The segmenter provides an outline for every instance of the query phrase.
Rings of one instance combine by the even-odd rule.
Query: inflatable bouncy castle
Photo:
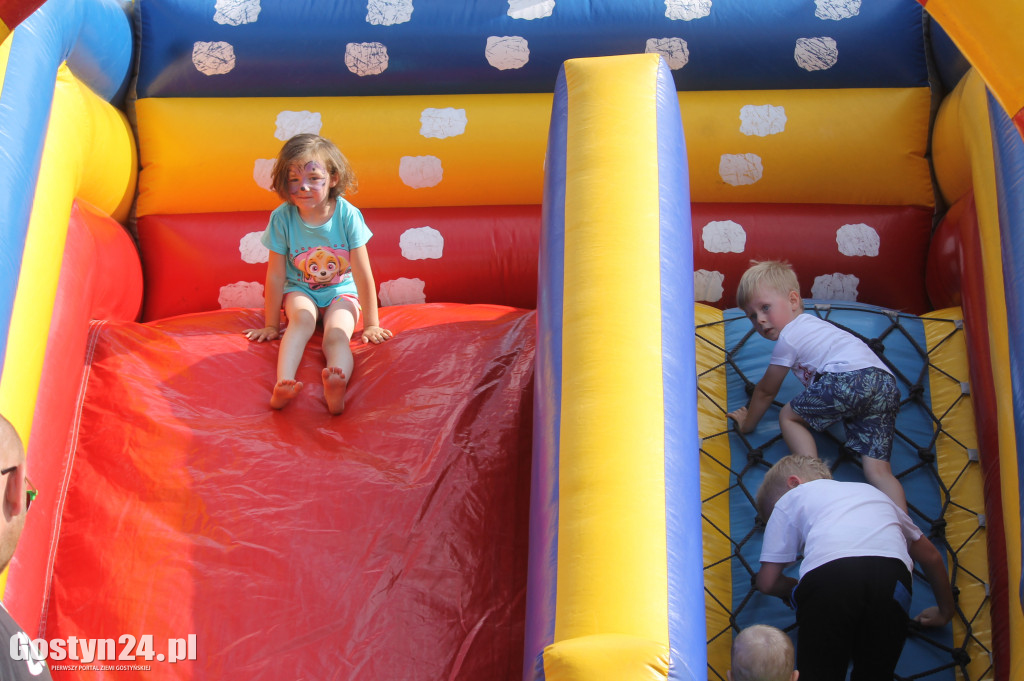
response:
[[[958,610],[946,628],[913,630],[897,669],[899,678],[1024,680],[1022,551],[1024,286],[1018,268],[1024,246],[1024,8],[1013,0],[623,0],[353,1],[298,3],[279,0],[0,0],[0,348],[0,409],[26,442],[29,476],[40,492],[4,582],[3,601],[58,679],[726,679],[732,636],[751,623],[771,623],[795,634],[793,612],[752,588],[763,533],[751,500],[766,469],[786,452],[772,411],[750,436],[735,432],[724,414],[745,403],[771,352],[734,304],[738,278],[752,259],[787,259],[798,272],[807,310],[862,337],[896,374],[902,399],[893,459],[914,519],[945,556]],[[383,345],[352,344],[356,364],[342,416],[329,416],[319,386],[321,336],[311,339],[298,374],[307,387],[285,410],[268,408],[278,343],[250,344],[242,331],[261,324],[267,253],[258,239],[278,201],[269,174],[283,141],[303,131],[337,142],[356,170],[359,190],[347,196],[366,217],[382,322],[396,337]],[[837,479],[864,479],[840,428],[815,436]],[[916,574],[912,613],[935,601],[925,580]],[[799,389],[787,381],[777,407]]]

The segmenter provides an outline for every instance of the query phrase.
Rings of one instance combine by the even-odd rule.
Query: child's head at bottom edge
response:
[[[819,458],[800,455],[790,454],[781,459],[768,470],[756,494],[755,501],[758,513],[766,524],[777,502],[784,494],[795,486],[792,482],[792,478],[798,478],[801,483],[819,479],[832,479],[831,473],[826,463]]]
[[[776,627],[758,624],[750,626],[742,630],[734,639],[731,652],[731,667],[727,674],[729,681],[797,681],[798,673],[794,668],[794,649],[789,636]]]

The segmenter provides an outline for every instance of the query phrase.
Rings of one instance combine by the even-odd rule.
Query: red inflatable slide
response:
[[[523,644],[535,312],[510,307],[436,304],[382,309],[382,321],[397,337],[380,347],[353,342],[356,366],[342,417],[328,415],[318,377],[323,364],[318,335],[308,345],[299,376],[307,387],[283,412],[267,409],[278,345],[249,343],[241,330],[262,323],[259,311],[231,310],[176,317],[148,324],[110,322],[94,324],[87,344],[88,372],[53,544],[41,629],[101,640],[95,656],[125,656],[111,664],[144,665],[173,656],[181,661],[160,664],[161,678],[330,679],[338,678],[447,679],[511,678],[520,675]]]

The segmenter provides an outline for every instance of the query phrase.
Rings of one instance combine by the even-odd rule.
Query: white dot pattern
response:
[[[861,5],[861,0],[815,0],[815,16],[820,19],[837,21],[854,17],[859,14]]]
[[[276,159],[257,159],[254,161],[253,174],[253,179],[258,186],[268,191],[273,191],[272,180],[272,170]]]
[[[530,54],[528,43],[525,38],[518,36],[489,36],[486,41],[485,52],[485,57],[489,65],[499,70],[519,69],[528,63]]]
[[[297,134],[304,133],[319,134],[322,128],[322,118],[320,112],[300,111],[281,111],[275,121],[275,130],[274,135],[278,140],[286,141]]]
[[[554,10],[556,4],[554,0],[508,0],[508,16],[514,19],[532,20],[551,16]]]
[[[222,309],[238,307],[243,308],[262,308],[264,303],[264,285],[258,282],[239,281],[234,283],[225,285],[220,288],[218,299],[218,303]]]
[[[678,70],[684,67],[689,61],[689,56],[688,44],[682,38],[674,37],[668,38],[651,38],[647,40],[645,48],[645,53],[654,53],[659,54],[664,58],[670,69],[674,70]]]
[[[231,26],[237,26],[257,22],[261,9],[260,0],[218,0],[215,4],[215,12],[213,19],[216,23]]]
[[[378,42],[366,42],[362,43],[347,43],[344,60],[347,68],[353,73],[362,77],[382,74],[387,69],[389,62],[387,47],[383,44]]]
[[[754,184],[762,178],[764,170],[761,158],[757,155],[752,153],[743,154],[724,154],[720,156],[719,173],[722,180],[731,186],[737,186]]]
[[[745,250],[746,240],[746,233],[742,226],[731,220],[724,221],[712,221],[705,225],[702,231],[702,238],[704,247],[708,252],[717,253],[741,253]]]
[[[787,120],[784,107],[767,104],[765,105],[744,105],[740,111],[740,131],[743,135],[764,137],[784,132]]]
[[[417,189],[437,186],[443,178],[443,171],[440,159],[434,156],[403,156],[400,161],[399,175],[403,183],[410,187]]]
[[[225,41],[209,42],[198,41],[193,44],[192,62],[196,69],[201,73],[208,76],[221,75],[229,73],[235,68],[236,62],[233,45]]]
[[[424,109],[420,117],[420,135],[426,138],[444,139],[464,134],[468,120],[465,109],[457,109],[449,107],[444,109],[430,108]]]
[[[411,228],[402,233],[399,243],[401,251],[403,257],[409,260],[434,259],[439,259],[443,256],[444,240],[443,235],[437,230],[428,226],[417,228]]]
[[[880,238],[876,230],[868,225],[862,223],[844,225],[837,230],[836,239],[839,252],[845,255],[854,257],[859,256],[877,257],[879,253]]]
[[[407,278],[401,277],[396,279],[383,282],[380,287],[379,296],[382,306],[413,304],[421,304],[426,302],[425,282],[417,278]]]
[[[818,298],[853,302],[857,300],[858,292],[859,278],[851,274],[836,273],[816,276],[811,291],[813,298]]]
[[[724,276],[721,272],[699,269],[694,272],[694,294],[696,302],[703,302],[714,303],[720,301],[724,295]]]
[[[838,62],[838,50],[836,41],[830,37],[815,37],[811,38],[797,38],[794,54],[794,58],[798,66],[808,71],[817,71],[829,69]]]
[[[261,243],[262,231],[248,233],[241,238],[239,244],[239,252],[243,261],[250,264],[265,263],[269,262],[269,250]]]
[[[665,15],[668,19],[675,20],[690,21],[703,18],[710,15],[712,8],[712,0],[665,0],[665,4],[666,8]]]
[[[412,0],[368,0],[367,5],[367,11],[366,20],[369,25],[388,26],[410,22],[414,8]]]

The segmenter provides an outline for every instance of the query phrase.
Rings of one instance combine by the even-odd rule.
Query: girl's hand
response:
[[[380,344],[394,336],[391,331],[377,326],[367,326],[363,328],[362,337],[363,343],[371,342],[375,344]]]
[[[280,333],[277,327],[268,326],[260,329],[248,329],[243,333],[250,341],[261,342],[275,340],[280,337]]]

